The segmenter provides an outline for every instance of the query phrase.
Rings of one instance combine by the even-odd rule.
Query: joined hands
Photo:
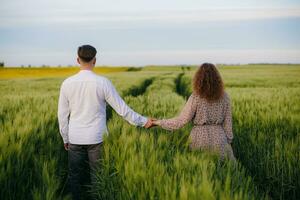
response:
[[[159,125],[157,123],[157,119],[153,118],[148,118],[148,120],[144,127],[148,129],[152,128],[153,127]]]

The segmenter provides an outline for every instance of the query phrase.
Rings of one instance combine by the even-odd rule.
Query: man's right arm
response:
[[[70,141],[68,141],[69,121],[69,115],[70,113],[69,102],[65,93],[65,87],[63,83],[60,90],[60,92],[58,104],[58,114],[59,130],[61,135],[63,139],[64,144],[66,144]]]
[[[104,89],[104,93],[106,102],[121,116],[127,121],[131,124],[137,126],[143,126],[141,127],[147,126],[148,119],[133,111],[124,101],[119,95],[112,83],[108,80],[107,79]]]

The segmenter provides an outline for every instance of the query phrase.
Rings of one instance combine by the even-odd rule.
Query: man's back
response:
[[[66,79],[62,84],[60,94],[58,109],[58,114],[60,125],[60,129],[65,143],[80,144],[94,144],[102,142],[103,133],[107,132],[106,123],[106,101],[115,109],[115,111],[132,124],[141,126],[145,125],[147,119],[141,116],[130,109],[120,97],[111,83],[107,78],[97,75],[89,70],[81,70],[79,73]]]
[[[101,138],[96,138],[106,131],[106,114],[105,110],[106,108],[105,97],[103,89],[106,85],[107,79],[103,77],[98,76],[89,70],[82,70],[77,74],[70,77],[63,82],[61,89],[62,94],[65,95],[69,103],[70,114],[69,123],[69,137],[70,143],[79,144],[92,144],[101,142]]]

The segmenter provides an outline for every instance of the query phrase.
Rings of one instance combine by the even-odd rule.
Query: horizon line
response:
[[[150,67],[196,67],[202,65],[200,64],[148,64],[144,65],[96,65],[95,68],[100,67],[121,67],[128,68],[133,67],[137,68]],[[70,68],[81,67],[78,65],[38,65],[40,66],[34,65],[20,65],[18,66],[6,66],[0,67],[0,69],[7,68]],[[299,63],[273,63],[269,62],[271,63],[215,63],[215,65],[234,66],[254,65],[300,65],[300,61]]]

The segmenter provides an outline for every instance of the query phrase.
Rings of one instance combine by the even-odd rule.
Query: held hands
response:
[[[144,127],[148,129],[158,125],[157,120],[158,119],[152,118],[148,118],[148,120]]]
[[[157,119],[153,118],[148,118],[148,119],[145,125],[144,124],[144,128],[150,129],[151,128],[155,126],[158,126],[159,124]],[[69,143],[64,143],[64,148],[67,152],[69,149]]]
[[[150,129],[151,128],[155,126],[158,126],[159,124],[157,119],[153,118],[148,118],[148,119],[145,125],[144,124],[144,128]],[[69,149],[69,143],[64,143],[64,148],[67,152]]]

